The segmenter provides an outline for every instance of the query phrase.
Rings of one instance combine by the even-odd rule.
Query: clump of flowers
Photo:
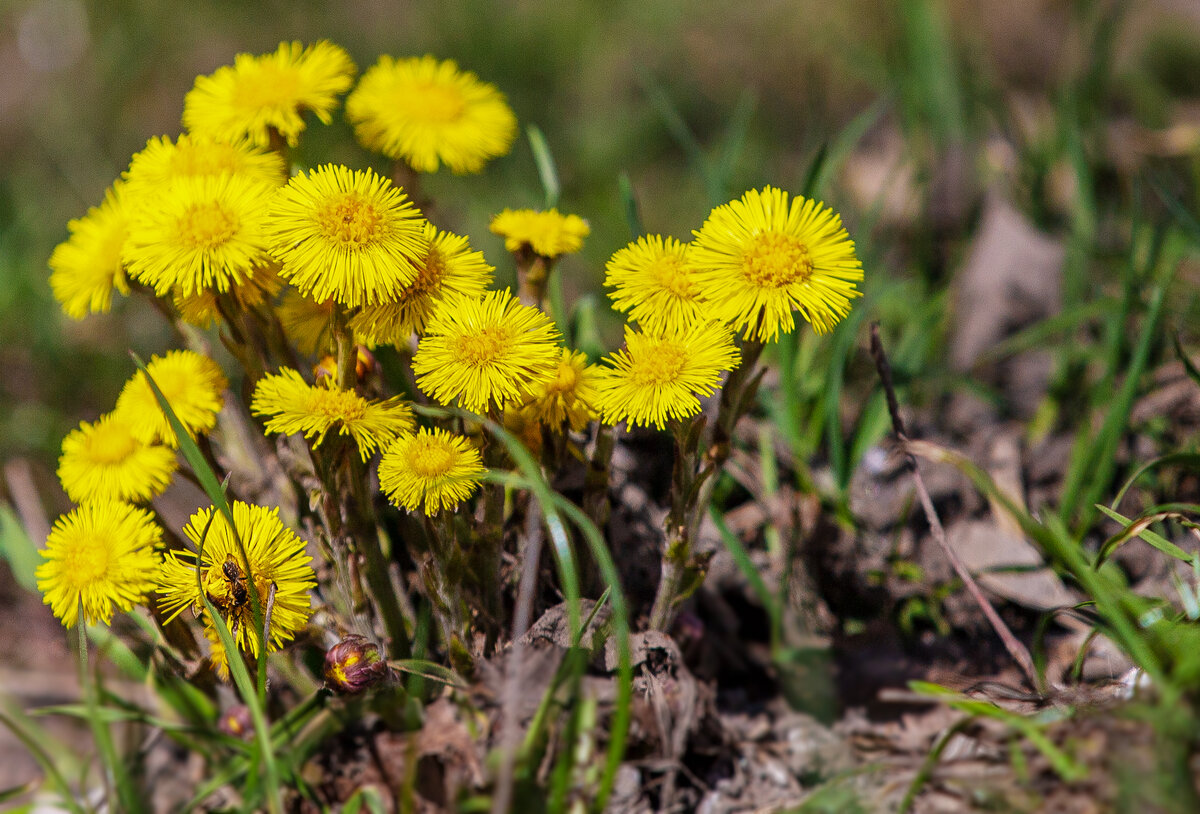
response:
[[[336,693],[359,694],[412,656],[417,633],[427,657],[464,669],[498,651],[521,562],[544,542],[528,531],[549,516],[531,476],[569,485],[554,500],[605,528],[610,497],[609,461],[625,430],[670,432],[675,456],[651,626],[664,631],[707,564],[691,545],[717,473],[730,454],[734,423],[753,406],[764,346],[794,329],[796,313],[824,334],[847,314],[864,274],[840,217],[822,204],[767,186],[714,209],[689,243],[654,233],[615,249],[603,270],[615,311],[627,316],[623,346],[608,353],[581,338],[577,319],[546,304],[549,275],[563,256],[579,253],[591,227],[580,215],[506,208],[489,221],[516,264],[517,291],[495,289],[496,270],[458,223],[446,227],[409,187],[424,172],[476,173],[512,148],[517,120],[498,88],[433,56],[379,59],[353,88],[356,66],[338,45],[292,43],[200,76],[183,104],[184,133],[151,138],[97,207],[68,225],[69,235],[50,258],[50,286],[70,319],[111,309],[114,292],[148,300],[188,346],[157,354],[121,388],[111,411],[66,435],[57,474],[74,507],[53,525],[36,577],[46,602],[65,625],[102,622],[158,598],[142,626],[168,625],[172,646],[147,640],[192,675],[208,663],[222,679],[247,658],[258,668],[258,712],[267,708],[267,658],[291,645],[307,658],[276,654],[272,683],[299,675]],[[314,120],[326,123],[347,91],[346,116],[363,146],[395,160],[394,179],[340,163],[296,167],[289,158]],[[164,520],[163,491],[180,481],[199,483],[209,497],[181,528]],[[260,723],[241,716],[227,730],[240,736]],[[552,527],[556,555],[577,542]],[[545,584],[534,593],[551,596],[564,586]],[[313,643],[341,640],[322,654]],[[373,631],[374,642],[345,630]]]

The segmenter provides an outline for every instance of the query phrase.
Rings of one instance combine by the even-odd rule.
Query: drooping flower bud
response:
[[[335,692],[343,694],[358,694],[377,684],[387,676],[389,671],[388,665],[381,657],[378,646],[361,635],[349,634],[326,652],[324,674],[326,687]]]
[[[222,733],[231,737],[247,740],[253,735],[253,724],[249,709],[245,705],[237,704],[229,708],[222,713],[217,723],[218,730]]]

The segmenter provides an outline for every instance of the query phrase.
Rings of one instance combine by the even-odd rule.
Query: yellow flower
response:
[[[404,434],[385,450],[379,465],[380,488],[396,506],[412,511],[420,510],[430,517],[445,509],[452,509],[473,494],[486,470],[482,465],[480,452],[465,438],[440,429],[429,431],[423,428],[415,434]]]
[[[506,250],[515,253],[528,247],[535,254],[548,258],[555,258],[561,255],[575,253],[582,249],[583,239],[591,233],[587,221],[573,214],[562,215],[555,209],[544,211],[506,209],[492,218],[490,231],[505,238]]]
[[[467,238],[439,230],[427,222],[424,233],[429,242],[429,247],[419,267],[417,278],[393,301],[365,307],[350,320],[350,328],[358,339],[369,344],[400,344],[408,340],[413,332],[421,333],[437,304],[447,296],[460,295],[479,298],[491,283],[494,268],[485,262],[482,252],[471,252]]]
[[[728,326],[721,323],[698,323],[678,336],[661,336],[636,332],[626,326],[625,339],[626,347],[605,360],[610,366],[599,371],[600,407],[605,423],[614,425],[626,419],[631,426],[654,426],[663,429],[668,419],[683,419],[699,413],[701,406],[698,396],[710,396],[718,385],[722,374],[736,367],[740,362],[740,355],[733,343]]]
[[[331,349],[334,345],[332,320],[335,302],[332,298],[317,302],[301,294],[294,289],[288,289],[276,310],[285,332],[292,340],[300,352],[311,355]]]
[[[231,142],[220,141],[208,136],[181,134],[174,144],[169,137],[151,138],[144,149],[134,155],[124,176],[131,189],[143,196],[153,197],[163,188],[182,178],[215,177],[227,174],[235,174],[253,178],[271,186],[280,186],[286,179],[286,165],[281,155],[243,141]]]
[[[281,43],[275,52],[259,56],[242,53],[235,56],[234,66],[223,66],[210,75],[197,77],[194,87],[184,98],[183,124],[191,133],[211,136],[220,141],[233,142],[244,137],[257,146],[269,147],[271,130],[277,131],[292,147],[305,127],[303,112],[311,110],[322,123],[329,124],[338,96],[349,88],[357,69],[347,52],[326,40],[305,47],[299,42]]]
[[[124,199],[123,183],[118,180],[106,191],[104,201],[97,207],[90,208],[83,218],[68,222],[69,238],[55,248],[48,262],[51,269],[50,283],[54,297],[60,303],[65,314],[72,319],[81,320],[90,313],[110,311],[114,288],[123,295],[130,293],[120,256],[128,234],[128,211]]]
[[[641,238],[615,253],[607,264],[606,286],[615,289],[610,296],[617,311],[629,313],[629,318],[650,333],[671,335],[683,332],[687,326],[702,319],[705,301],[700,297],[693,269],[688,260],[688,245],[673,239],[654,235]]]
[[[819,335],[828,332],[849,312],[851,299],[862,295],[854,285],[863,279],[862,265],[855,255],[854,245],[837,214],[822,204],[797,195],[790,203],[788,193],[768,186],[761,191],[750,190],[740,199],[715,208],[700,230],[696,231],[690,254],[701,296],[710,303],[708,316],[731,323],[735,331],[743,331],[747,337],[764,343],[775,340],[779,332],[790,333],[794,327],[793,311],[799,311]]]
[[[560,337],[548,316],[536,308],[522,305],[507,290],[487,293],[482,298],[456,297],[444,300],[435,311],[413,358],[412,366],[420,389],[444,405],[449,405],[457,398],[465,409],[482,414],[492,402],[499,409],[528,395],[535,384],[554,376],[560,354],[557,343]]]
[[[85,622],[111,624],[114,608],[125,611],[140,603],[154,587],[159,564],[153,549],[161,543],[161,531],[147,511],[117,501],[95,501],[78,507],[56,521],[41,553],[45,560],[36,570],[38,588],[55,615],[69,628],[76,624],[81,604]]]
[[[331,384],[308,385],[294,369],[284,368],[277,374],[268,374],[257,383],[251,403],[252,414],[268,419],[264,427],[268,433],[294,434],[301,433],[319,447],[328,432],[336,427],[339,435],[353,437],[364,462],[379,448],[414,427],[411,408],[399,396],[379,402],[368,401],[353,391],[342,390]]]
[[[94,500],[142,503],[162,493],[168,486],[177,467],[177,460],[174,451],[160,445],[146,444],[136,438],[126,420],[118,415],[106,414],[93,424],[84,421],[64,439],[57,474],[69,498],[77,503]]]
[[[252,279],[254,268],[271,263],[264,227],[263,201],[271,196],[273,187],[247,176],[228,174],[220,176],[200,176],[180,179],[139,202],[132,217],[124,252],[131,276],[154,288],[156,294],[163,297],[174,289],[185,296],[212,289],[225,292]]]
[[[534,384],[531,389],[531,395],[520,411],[525,422],[537,422],[555,432],[561,432],[565,423],[572,431],[580,431],[585,428],[589,421],[600,416],[596,409],[599,399],[597,384],[598,366],[588,366],[585,354],[562,347],[555,375],[548,379]]]
[[[294,178],[274,196],[268,212],[268,228],[274,253],[284,263],[280,274],[304,294],[318,301],[332,297],[349,308],[392,301],[417,278],[423,256],[428,250],[424,219],[402,191],[370,170],[355,172],[343,166],[327,165]]]
[[[481,82],[474,73],[460,71],[452,60],[440,61],[428,56],[398,60],[385,55],[371,68],[366,71],[346,101],[346,117],[355,127],[356,137],[368,149],[405,162],[419,172],[435,172],[442,162],[455,173],[479,173],[488,160],[508,153],[516,133],[516,118],[502,95],[492,84]]]
[[[190,436],[209,432],[215,426],[217,416],[223,405],[223,393],[228,383],[219,366],[212,360],[192,351],[175,349],[163,357],[153,356],[146,368]],[[143,373],[139,370],[124,386],[116,402],[115,413],[128,423],[137,438],[148,444],[161,442],[173,448],[178,446],[176,438]]]
[[[270,623],[267,652],[279,650],[303,628],[311,614],[311,602],[308,591],[317,585],[305,542],[279,520],[278,510],[236,501],[232,505],[236,539],[223,515],[210,507],[195,512],[182,532],[201,551],[199,559],[200,580],[197,579],[197,553],[190,551],[168,551],[158,578],[159,608],[167,624],[188,607],[204,617],[207,637],[218,640],[213,620],[209,619],[200,592],[200,586],[229,626],[239,649],[259,656],[261,636],[254,620],[252,591],[256,594],[264,616],[270,605]],[[223,648],[213,648],[214,660],[223,676],[229,672]],[[242,558],[237,539],[244,545],[246,560]]]

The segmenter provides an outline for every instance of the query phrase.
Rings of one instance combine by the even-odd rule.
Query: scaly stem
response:
[[[119,810],[113,806],[119,798],[121,811],[136,812],[146,811],[143,801],[134,788],[123,761],[118,754],[107,723],[99,714],[99,701],[90,671],[85,617],[81,599],[76,628],[78,662],[81,686],[83,690],[88,713],[88,721],[97,747],[101,755],[102,777],[109,810]],[[114,782],[116,786],[116,798],[114,799]]]
[[[661,566],[661,575],[650,617],[650,629],[664,631],[668,629],[674,618],[675,609],[683,594],[689,565],[692,558],[689,518],[691,503],[694,496],[698,463],[695,442],[701,417],[688,424],[673,420],[670,425],[675,439],[675,453],[671,492],[671,506],[666,519],[666,540]]]

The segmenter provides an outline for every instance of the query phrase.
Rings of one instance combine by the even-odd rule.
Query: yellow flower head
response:
[[[183,124],[191,133],[210,136],[220,141],[231,142],[244,138],[261,147],[270,146],[270,130],[276,131],[293,147],[305,127],[303,113],[307,110],[313,112],[322,123],[329,124],[338,96],[350,87],[357,68],[343,49],[327,41],[320,41],[305,48],[300,42],[282,43],[275,52],[259,56],[238,53],[233,66],[223,66],[210,75],[197,77],[194,87],[184,98]]]
[[[232,303],[241,311],[249,310],[274,297],[284,284],[277,274],[277,266],[273,263],[252,268],[243,282],[231,289]],[[177,290],[172,290],[172,300],[181,318],[189,324],[205,329],[210,328],[215,321],[223,317],[218,302],[218,294],[212,290],[202,290],[186,296]]]
[[[245,141],[231,142],[220,141],[208,136],[181,134],[173,144],[169,137],[151,138],[144,149],[134,155],[124,176],[131,189],[143,196],[156,196],[159,190],[183,178],[216,177],[227,174],[241,175],[258,180],[270,186],[279,186],[286,180],[286,168],[284,160],[279,154],[251,144]]]
[[[331,349],[334,345],[332,322],[335,302],[332,298],[317,302],[293,289],[289,289],[285,293],[276,310],[285,332],[301,353],[312,355]]]
[[[489,227],[491,232],[505,238],[506,250],[516,253],[528,247],[534,254],[549,258],[555,258],[561,255],[576,253],[582,248],[584,238],[591,234],[587,221],[573,214],[562,215],[555,209],[544,211],[505,209],[493,218]]]
[[[273,188],[263,182],[244,175],[228,175],[182,178],[137,202],[131,221],[123,255],[131,276],[154,289],[162,297],[174,289],[185,296],[208,290],[227,291],[248,281],[254,274],[254,268],[271,263],[264,231],[263,201],[271,196]]]
[[[90,208],[85,217],[68,222],[69,238],[55,248],[49,260],[51,270],[50,283],[53,294],[68,317],[79,321],[90,313],[110,311],[114,289],[126,296],[129,292],[121,258],[128,231],[128,209],[125,202],[122,182],[117,181],[106,191],[104,201],[97,207]]]
[[[641,238],[615,253],[607,264],[606,286],[614,289],[610,296],[617,311],[629,313],[629,318],[649,333],[664,334],[681,334],[688,325],[701,320],[705,301],[700,296],[693,269],[688,260],[688,245],[673,239],[654,235]]]
[[[281,275],[307,296],[319,301],[332,297],[349,308],[393,301],[417,278],[422,260],[428,249],[424,219],[402,191],[372,171],[352,171],[343,166],[325,165],[306,175],[295,176],[272,200],[267,217],[272,249],[283,264]]]
[[[161,543],[162,533],[149,512],[117,501],[88,502],[57,519],[41,553],[45,560],[36,570],[38,588],[55,615],[69,628],[76,624],[81,603],[85,622],[111,624],[114,608],[125,611],[140,603],[154,587],[159,564],[153,549]]]
[[[415,332],[421,333],[437,304],[446,297],[460,295],[478,299],[491,283],[494,268],[485,262],[482,252],[471,252],[467,238],[439,230],[427,222],[424,236],[429,240],[428,249],[419,268],[417,278],[393,301],[365,307],[350,320],[350,327],[359,340],[371,344],[402,344]]]
[[[158,578],[159,610],[165,615],[164,625],[189,607],[205,617],[206,635],[217,640],[214,622],[209,618],[200,593],[201,588],[226,621],[239,648],[257,657],[260,651],[260,631],[256,628],[251,591],[256,593],[264,616],[269,601],[271,606],[267,652],[279,650],[303,628],[311,614],[311,602],[308,591],[317,585],[305,542],[280,521],[277,510],[235,501],[232,508],[236,539],[223,515],[210,507],[194,513],[182,532],[201,551],[199,559],[200,580],[197,584],[197,553],[190,551],[168,551]],[[223,676],[229,673],[223,648],[213,648],[214,660]],[[242,558],[236,538],[244,545],[246,560]]]
[[[385,56],[364,73],[355,90],[346,99],[346,114],[360,142],[368,149],[405,162],[419,172],[435,172],[442,162],[455,173],[479,173],[488,160],[508,153],[516,133],[516,120],[503,95],[493,85],[479,81],[474,73],[460,71],[452,60],[440,61],[428,56],[398,60]]]
[[[762,342],[774,341],[780,331],[790,333],[794,326],[793,311],[797,311],[821,334],[829,332],[850,310],[850,300],[861,295],[855,284],[863,279],[862,265],[855,255],[854,245],[837,214],[823,204],[797,195],[790,203],[788,193],[768,186],[761,191],[750,190],[740,199],[715,208],[694,238],[690,256],[701,295],[710,304],[708,316],[731,323],[735,331],[743,331],[747,337]]]
[[[611,366],[599,372],[600,406],[604,422],[614,425],[626,419],[630,425],[664,428],[668,419],[683,419],[700,413],[701,406],[698,396],[710,396],[718,385],[722,374],[736,367],[740,362],[740,353],[734,345],[728,326],[720,323],[697,323],[678,336],[662,336],[636,332],[626,326],[624,348],[605,360]]]
[[[521,416],[525,422],[538,423],[555,432],[562,432],[565,425],[574,431],[581,431],[594,418],[600,417],[595,406],[599,403],[598,377],[599,367],[589,366],[585,354],[562,347],[555,376],[532,385],[530,396],[520,410]]]
[[[441,303],[428,323],[412,362],[419,389],[445,406],[457,399],[466,410],[482,414],[493,402],[498,409],[529,394],[533,385],[554,376],[560,355],[558,344],[560,335],[548,316],[534,307],[522,305],[506,290],[489,292],[480,299],[465,297],[448,298]]]
[[[106,414],[93,424],[84,421],[64,439],[57,474],[69,498],[78,504],[87,501],[114,501],[142,503],[160,494],[166,489],[177,466],[176,454],[167,447],[144,443],[135,437],[127,421],[118,415]]]
[[[452,509],[473,494],[486,470],[482,465],[480,452],[465,438],[440,429],[430,431],[422,428],[415,434],[404,434],[385,450],[379,465],[380,488],[396,506],[412,511],[422,510],[429,517],[443,510]]]
[[[228,383],[221,369],[213,360],[189,350],[174,350],[162,357],[154,356],[146,366],[149,373],[190,436],[208,432],[215,426],[217,415],[223,406],[223,393]],[[178,446],[176,438],[143,373],[139,371],[124,386],[117,400],[114,412],[127,422],[135,436],[147,444],[161,442],[173,448]]]
[[[374,451],[404,433],[412,430],[414,423],[411,409],[399,396],[379,402],[368,401],[353,391],[342,390],[324,380],[326,384],[308,385],[294,369],[284,368],[277,374],[268,374],[257,383],[251,403],[251,413],[267,419],[265,428],[268,433],[294,434],[302,433],[318,447],[330,429],[337,428],[338,434],[352,436],[364,462]]]

